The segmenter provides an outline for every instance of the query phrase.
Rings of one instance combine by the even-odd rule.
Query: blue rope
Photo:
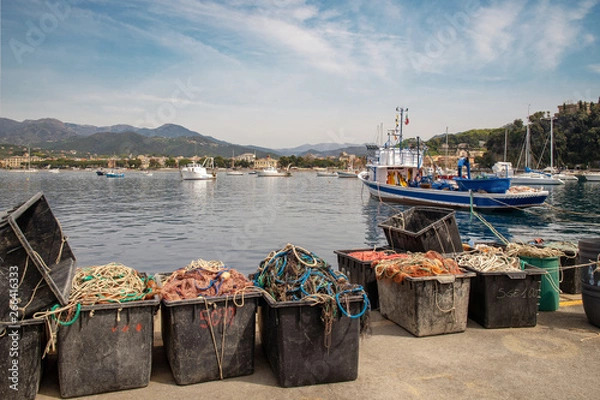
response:
[[[338,307],[341,310],[342,314],[350,318],[354,319],[362,317],[366,312],[370,306],[370,303],[368,298],[361,286],[360,289],[356,288],[350,291],[342,291],[341,293],[337,293],[335,296]],[[364,306],[360,313],[353,315],[349,314],[342,306],[339,299],[340,295],[346,293],[352,293],[358,291],[362,291],[363,302]]]

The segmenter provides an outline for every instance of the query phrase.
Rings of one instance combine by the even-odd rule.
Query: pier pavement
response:
[[[562,295],[558,311],[539,313],[536,326],[530,328],[486,329],[469,319],[466,332],[418,338],[383,317],[377,312],[371,312],[371,333],[360,341],[358,376],[356,381],[288,388],[280,387],[258,342],[255,353],[255,370],[252,375],[183,386],[176,385],[168,365],[157,321],[150,385],[144,388],[107,393],[85,397],[92,399],[142,399],[146,400],[159,399],[296,399],[300,400],[319,399],[525,399],[585,399],[598,398],[598,374],[600,370],[600,329],[589,323],[583,309],[580,295]],[[56,366],[51,359],[43,377],[37,399],[60,399]]]

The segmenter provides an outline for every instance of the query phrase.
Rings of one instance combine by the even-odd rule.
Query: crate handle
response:
[[[445,274],[443,275],[436,275],[434,279],[441,284],[447,284],[452,283],[456,281],[456,276],[452,274]]]
[[[456,293],[455,294],[456,289],[454,285],[452,288],[452,304],[451,308],[447,309],[442,309],[439,304],[439,292],[438,288],[439,282],[436,282],[435,294],[435,298],[436,306],[438,310],[444,313],[451,313],[455,311]],[[456,315],[454,313],[454,319],[456,319]]]

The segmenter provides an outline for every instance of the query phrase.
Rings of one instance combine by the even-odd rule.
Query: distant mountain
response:
[[[289,155],[303,156],[309,153],[318,156],[336,156],[344,151],[351,154],[362,155],[366,154],[364,145],[327,143],[309,144],[292,148],[276,150],[250,145],[245,146],[228,143],[210,136],[206,136],[176,124],[167,124],[152,129],[123,124],[108,126],[97,126],[62,122],[56,119],[48,118],[20,122],[5,118],[0,118],[0,143],[15,145],[24,145],[58,151],[73,150],[80,154],[103,155],[133,155],[148,154],[170,156],[212,155],[227,158],[244,153],[255,153],[257,157]]]
[[[200,135],[175,137],[171,138],[158,136],[146,136],[133,132],[124,132],[120,133],[110,132],[101,132],[88,136],[81,136],[70,138],[61,142],[40,144],[39,147],[57,151],[62,150],[74,150],[81,154],[100,155],[131,155],[135,156],[146,154],[161,156],[181,156],[185,157],[200,156],[220,156],[224,158],[229,158],[234,154],[240,154],[249,152],[256,153],[257,157],[265,157],[267,153],[263,152],[256,152],[252,149],[242,146],[223,142],[219,143]]]
[[[317,144],[307,144],[292,148],[276,149],[277,153],[287,156],[294,155],[304,155],[309,153],[314,154],[322,154],[339,151],[345,151],[342,149],[353,147],[359,147],[362,145],[345,143],[346,144],[332,143],[321,143]]]
[[[77,136],[77,132],[63,122],[56,119],[48,118],[36,120],[27,120],[19,122],[7,119],[3,119],[0,123],[0,142],[9,144],[26,145],[47,142],[54,142]]]
[[[136,132],[141,129],[130,125],[121,124],[117,125],[109,126],[104,126],[100,127],[91,125],[82,125],[71,123],[64,123],[69,127],[75,131],[78,135],[85,136],[89,136],[101,132],[109,132],[120,133],[129,131],[130,132]]]
[[[147,137],[165,137],[169,138],[195,136],[201,135],[182,126],[174,124],[165,124],[157,128],[141,128],[123,124],[108,126],[103,126],[99,127],[91,125],[81,125],[70,123],[66,123],[66,125],[75,131],[78,135],[87,136],[102,132],[111,132],[115,133],[134,132]]]

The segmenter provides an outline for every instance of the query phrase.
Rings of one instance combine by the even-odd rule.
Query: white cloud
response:
[[[472,17],[472,27],[469,29],[478,61],[486,63],[496,61],[500,56],[508,51],[515,42],[514,29],[515,23],[523,8],[523,4],[517,4],[510,2],[479,9]]]
[[[591,64],[593,65],[588,65],[588,69],[592,71],[593,72],[600,74],[600,64]]]

